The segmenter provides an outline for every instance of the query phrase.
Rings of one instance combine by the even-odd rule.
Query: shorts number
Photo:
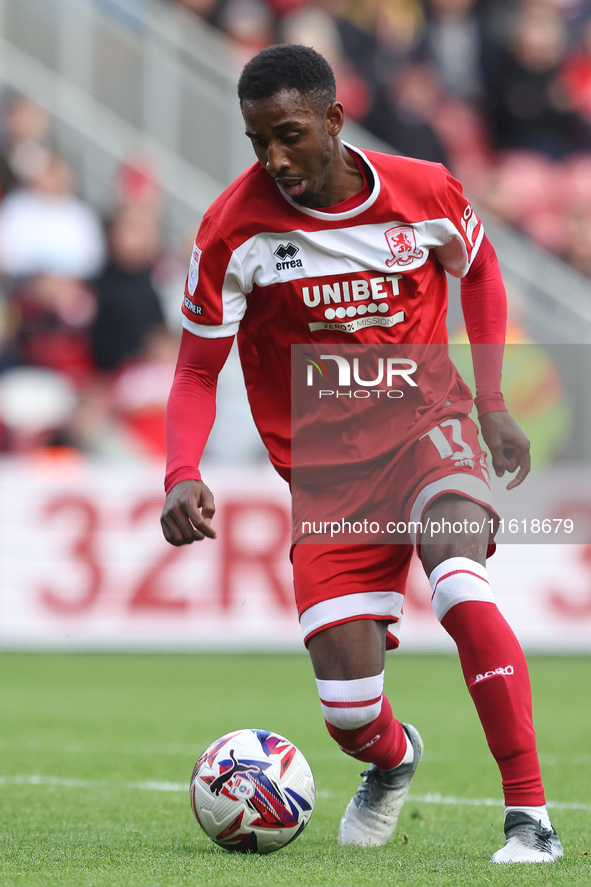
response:
[[[428,437],[436,448],[439,454],[442,459],[451,457],[454,461],[458,460],[472,459],[474,454],[471,448],[463,439],[461,433],[461,423],[459,419],[449,419],[434,427],[420,438]],[[444,432],[443,429],[450,429],[451,431]],[[458,448],[454,452],[454,446]]]

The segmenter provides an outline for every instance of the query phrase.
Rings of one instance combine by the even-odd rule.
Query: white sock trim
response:
[[[540,821],[543,827],[548,829],[552,828],[550,818],[546,806],[543,805],[534,807],[526,806],[509,806],[505,808],[505,815],[510,812],[524,812],[531,816],[535,819]]]
[[[410,764],[414,759],[414,750],[411,740],[405,732],[407,743],[407,748],[404,756],[402,760],[398,766],[405,764]]]
[[[440,622],[449,610],[458,603],[469,601],[482,601],[496,603],[488,579],[488,574],[486,568],[477,562],[465,557],[454,557],[445,560],[433,569],[429,577],[430,584],[433,590],[432,605],[438,619]]]
[[[356,729],[369,723],[377,718],[381,710],[384,679],[384,670],[380,674],[364,678],[345,681],[325,680],[316,679],[322,711],[325,718],[330,724],[338,728],[348,730]]]

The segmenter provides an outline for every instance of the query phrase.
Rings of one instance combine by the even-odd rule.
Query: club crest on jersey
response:
[[[391,227],[384,233],[389,247],[392,253],[392,258],[386,260],[386,266],[391,267],[398,265],[405,266],[411,263],[415,259],[420,259],[424,254],[424,250],[418,247],[416,241],[416,235],[412,226],[408,225]]]
[[[195,243],[190,262],[188,276],[188,291],[191,296],[194,295],[199,277],[199,265],[202,253]]]

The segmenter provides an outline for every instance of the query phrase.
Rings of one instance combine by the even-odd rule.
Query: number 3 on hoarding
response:
[[[47,583],[40,589],[40,600],[46,608],[57,614],[73,616],[85,613],[96,604],[104,590],[105,578],[97,546],[100,524],[99,512],[93,502],[83,496],[62,496],[48,502],[43,510],[44,518],[53,519],[64,518],[74,530],[67,550],[69,562],[82,571],[79,594],[73,595],[58,591]],[[177,554],[176,549],[167,549],[155,559],[151,561],[135,583],[127,603],[129,610],[164,610],[177,612],[186,610],[190,604],[187,599],[165,597],[158,589],[158,580]],[[161,507],[160,499],[152,498],[140,502],[132,508],[130,516],[131,524],[136,526],[146,515],[158,514]]]

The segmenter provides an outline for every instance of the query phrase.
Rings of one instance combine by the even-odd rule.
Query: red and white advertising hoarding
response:
[[[287,486],[266,466],[207,471],[207,481],[216,496],[218,538],[176,549],[164,542],[158,521],[163,501],[161,464],[148,462],[121,464],[58,457],[2,460],[0,467],[0,649],[237,651],[242,650],[302,650],[302,645],[293,596],[289,550],[291,527],[290,505]],[[527,650],[567,653],[591,652],[591,544],[541,544],[502,544],[487,564],[497,601]],[[403,651],[446,651],[454,648],[431,610],[429,585],[417,561],[413,567],[402,626]],[[591,516],[591,489],[584,502],[579,495],[575,508]],[[553,488],[564,491],[565,486],[558,477]]]

